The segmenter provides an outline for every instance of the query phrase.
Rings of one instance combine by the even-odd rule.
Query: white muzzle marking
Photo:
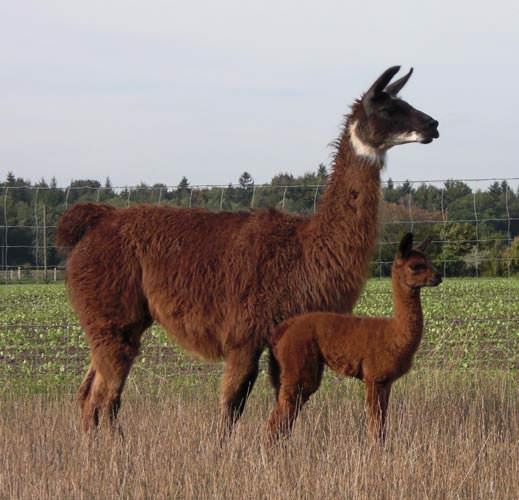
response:
[[[424,136],[416,131],[409,132],[403,133],[397,135],[393,137],[391,141],[393,145],[397,145],[414,142],[420,142],[424,140]]]

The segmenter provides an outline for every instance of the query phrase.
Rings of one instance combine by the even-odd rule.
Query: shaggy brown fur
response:
[[[440,276],[422,252],[425,245],[416,250],[412,250],[412,234],[408,233],[403,239],[392,266],[392,282],[394,302],[394,318],[360,317],[318,312],[303,315],[290,319],[278,326],[272,337],[274,358],[270,363],[280,375],[276,386],[277,405],[270,416],[268,427],[270,441],[281,435],[290,433],[300,408],[319,387],[325,364],[341,375],[362,379],[366,387],[366,400],[369,418],[369,433],[374,440],[384,440],[386,413],[391,386],[394,381],[409,371],[413,357],[420,343],[423,327],[423,320],[419,289],[424,286],[436,286],[442,281]]]
[[[271,328],[292,315],[317,310],[350,312],[361,290],[376,240],[381,168],[384,163],[356,154],[350,139],[349,124],[356,122],[368,142],[371,130],[379,144],[383,129],[390,133],[387,118],[378,129],[375,113],[360,101],[355,103],[340,139],[329,184],[314,217],[302,217],[272,210],[243,213],[214,213],[199,209],[183,209],[145,205],[122,209],[93,204],[74,206],[60,219],[57,234],[57,245],[68,249],[67,282],[71,301],[89,340],[92,359],[91,366],[79,392],[84,428],[88,429],[97,423],[100,416],[112,421],[116,417],[125,380],[138,353],[142,332],[154,321],[162,325],[183,347],[208,359],[225,359],[221,403],[226,430],[239,417],[258,373],[258,359],[263,349],[269,344]],[[376,81],[379,94],[396,71],[392,68]],[[415,119],[418,112],[405,103],[410,109],[405,112]],[[391,103],[404,102],[394,98]]]

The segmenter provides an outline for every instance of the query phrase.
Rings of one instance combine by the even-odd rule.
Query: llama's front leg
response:
[[[383,383],[368,381],[366,381],[366,403],[368,414],[368,429],[369,435],[372,441],[382,444],[384,442],[386,435],[386,418],[391,386],[391,383]]]
[[[225,358],[225,364],[221,390],[221,413],[222,439],[230,434],[233,426],[240,417],[244,410],[246,402],[256,380],[258,373],[258,364],[261,351],[247,346],[239,349],[235,349],[228,353]]]

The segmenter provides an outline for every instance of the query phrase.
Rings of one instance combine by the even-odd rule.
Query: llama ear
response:
[[[402,258],[407,258],[410,254],[412,250],[413,246],[413,233],[407,233],[402,239],[399,246],[399,256]]]
[[[367,113],[369,110],[370,104],[370,100],[381,94],[394,76],[400,69],[400,66],[393,66],[389,68],[376,80],[365,94],[362,100],[362,102]]]
[[[427,251],[426,250],[432,242],[433,240],[432,236],[428,236],[425,240],[423,240],[417,248],[419,251],[423,252]]]
[[[387,93],[393,96],[396,96],[404,86],[407,82],[411,76],[413,72],[413,68],[411,67],[409,72],[403,77],[389,85],[384,89],[386,93]]]

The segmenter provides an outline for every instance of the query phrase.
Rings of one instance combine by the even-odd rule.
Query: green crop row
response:
[[[424,337],[416,359],[417,367],[519,369],[519,278],[496,278],[491,279],[447,279],[440,287],[423,290],[423,304],[426,326]],[[88,363],[88,351],[85,338],[68,302],[65,287],[61,284],[13,285],[0,287],[0,385],[5,387],[23,384],[39,389],[48,385],[58,385],[80,378]],[[202,362],[179,350],[160,327],[155,325],[144,334],[142,353],[137,363],[137,372],[156,380],[167,379],[173,375],[184,375],[219,371],[221,366]],[[393,309],[389,279],[371,279],[367,284],[355,312],[366,315],[389,315]]]

